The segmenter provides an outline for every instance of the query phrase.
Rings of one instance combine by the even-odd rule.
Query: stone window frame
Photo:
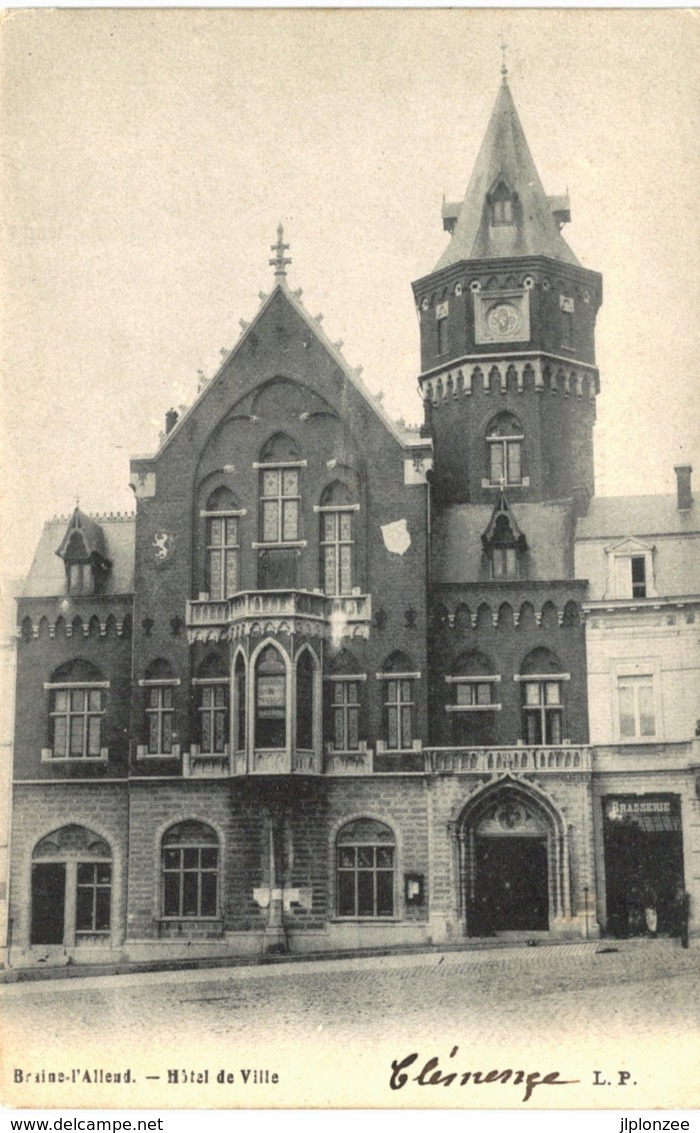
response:
[[[622,745],[658,744],[664,737],[661,661],[660,657],[636,657],[621,659],[613,659],[611,663],[611,696],[613,712],[613,733],[616,743]],[[620,683],[627,678],[645,678],[648,677],[653,691],[655,733],[650,736],[622,736],[620,725]]]
[[[43,749],[41,753],[41,762],[73,762],[86,763],[103,762],[108,759],[108,749],[102,745],[106,701],[105,690],[109,689],[111,683],[107,680],[79,680],[77,681],[52,681],[44,682],[44,688],[49,694],[48,729],[51,746]],[[83,746],[85,750],[89,745],[89,727],[84,726],[89,719],[99,717],[99,754],[74,754],[70,752],[70,721],[79,718],[83,719]],[[55,720],[60,718],[66,719],[66,755],[55,755]],[[72,692],[84,692],[86,709],[73,711],[71,707]],[[55,708],[56,692],[68,692],[68,707],[65,711]],[[89,707],[89,693],[100,690],[100,708],[92,711]]]
[[[154,920],[167,925],[180,923],[186,925],[201,923],[223,925],[224,918],[223,909],[223,900],[225,876],[225,859],[226,842],[223,832],[218,823],[197,813],[181,812],[170,817],[157,828],[155,839],[154,874],[156,882],[154,889]],[[169,830],[182,823],[197,823],[212,830],[216,836],[218,852],[217,862],[216,913],[211,916],[178,916],[164,915],[163,858],[163,841]]]
[[[395,821],[380,813],[366,810],[345,815],[336,822],[330,832],[329,845],[329,886],[331,915],[329,920],[337,924],[387,924],[400,922],[405,919],[404,896],[401,881],[403,866],[403,843],[400,832]],[[344,827],[358,820],[367,820],[374,821],[389,828],[394,837],[394,871],[393,914],[389,916],[339,916],[338,908],[337,837]]]

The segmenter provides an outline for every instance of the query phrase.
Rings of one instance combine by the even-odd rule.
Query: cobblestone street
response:
[[[629,1064],[635,1073],[638,1062],[629,1052],[640,1051],[652,1067],[672,1057],[678,1068],[690,1056],[697,1060],[700,1025],[700,952],[681,950],[676,941],[657,940],[598,944],[590,943],[318,961],[270,966],[127,975],[7,985],[0,996],[8,1040],[7,1066],[63,1066],[57,1052],[67,1051],[83,1065],[104,1065],[117,1059],[133,1065],[137,1055],[158,1082],[150,1088],[161,1091],[160,1077],[171,1067],[198,1069],[228,1065],[227,1059],[270,1068],[276,1058],[303,1057],[306,1066],[340,1053],[401,1057],[410,1051],[448,1056],[451,1045],[457,1044],[472,1068],[491,1069],[506,1049],[510,1058],[546,1053],[551,1061],[585,1058],[587,1080],[612,1057],[611,1073]],[[216,1104],[275,1104],[234,1097]],[[410,1104],[449,1104],[442,1097],[413,1099]],[[181,1105],[183,1099],[170,1097],[170,1104]],[[542,1095],[537,1104],[553,1104]],[[361,1085],[355,1101],[364,1099]],[[384,1104],[398,1101],[393,1094]]]

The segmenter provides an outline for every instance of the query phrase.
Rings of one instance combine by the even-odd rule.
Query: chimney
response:
[[[686,511],[691,509],[692,503],[691,477],[692,469],[692,465],[678,465],[674,467],[677,479],[677,506],[679,511]]]
[[[172,408],[166,412],[165,419],[165,431],[166,435],[170,433],[177,423],[179,416],[178,412]]]

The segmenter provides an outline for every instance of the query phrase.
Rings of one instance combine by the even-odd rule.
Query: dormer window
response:
[[[644,598],[647,596],[646,573],[646,560],[644,556],[632,556],[630,560],[631,581],[632,589],[632,597]]]
[[[89,595],[99,591],[111,564],[106,556],[104,532],[100,525],[76,507],[70,520],[62,542],[56,553],[64,561],[66,572],[66,590],[69,595]]]
[[[515,225],[515,195],[504,181],[500,181],[490,195],[489,202],[491,215],[490,219],[492,225]]]
[[[67,578],[67,592],[71,595],[90,594],[94,593],[94,573],[92,563],[88,561],[86,562],[66,562]]]
[[[503,491],[501,491],[499,500],[495,506],[488,527],[481,537],[484,551],[489,561],[491,579],[501,581],[515,580],[521,577],[521,558],[527,550],[527,540],[520,530]]]
[[[628,539],[606,548],[608,559],[608,582],[606,597],[622,600],[644,599],[656,596],[657,592],[655,587],[653,563],[654,547],[635,539]]]

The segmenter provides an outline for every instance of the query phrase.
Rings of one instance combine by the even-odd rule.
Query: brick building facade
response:
[[[591,593],[574,548],[594,491],[592,435],[599,382],[593,337],[602,278],[581,267],[560,233],[569,216],[568,198],[545,195],[504,78],[465,199],[442,209],[450,243],[432,273],[413,284],[421,328],[421,387],[426,423],[415,432],[393,424],[289,286],[282,230],[273,249],[274,286],[233,351],[182,418],[170,410],[158,453],[132,459],[135,516],[91,517],[80,511],[46,525],[19,609],[10,919],[13,963],[384,946],[505,933],[592,936],[610,927],[601,854],[605,794],[591,745],[585,615]],[[691,766],[686,759],[681,824],[693,806]]]

